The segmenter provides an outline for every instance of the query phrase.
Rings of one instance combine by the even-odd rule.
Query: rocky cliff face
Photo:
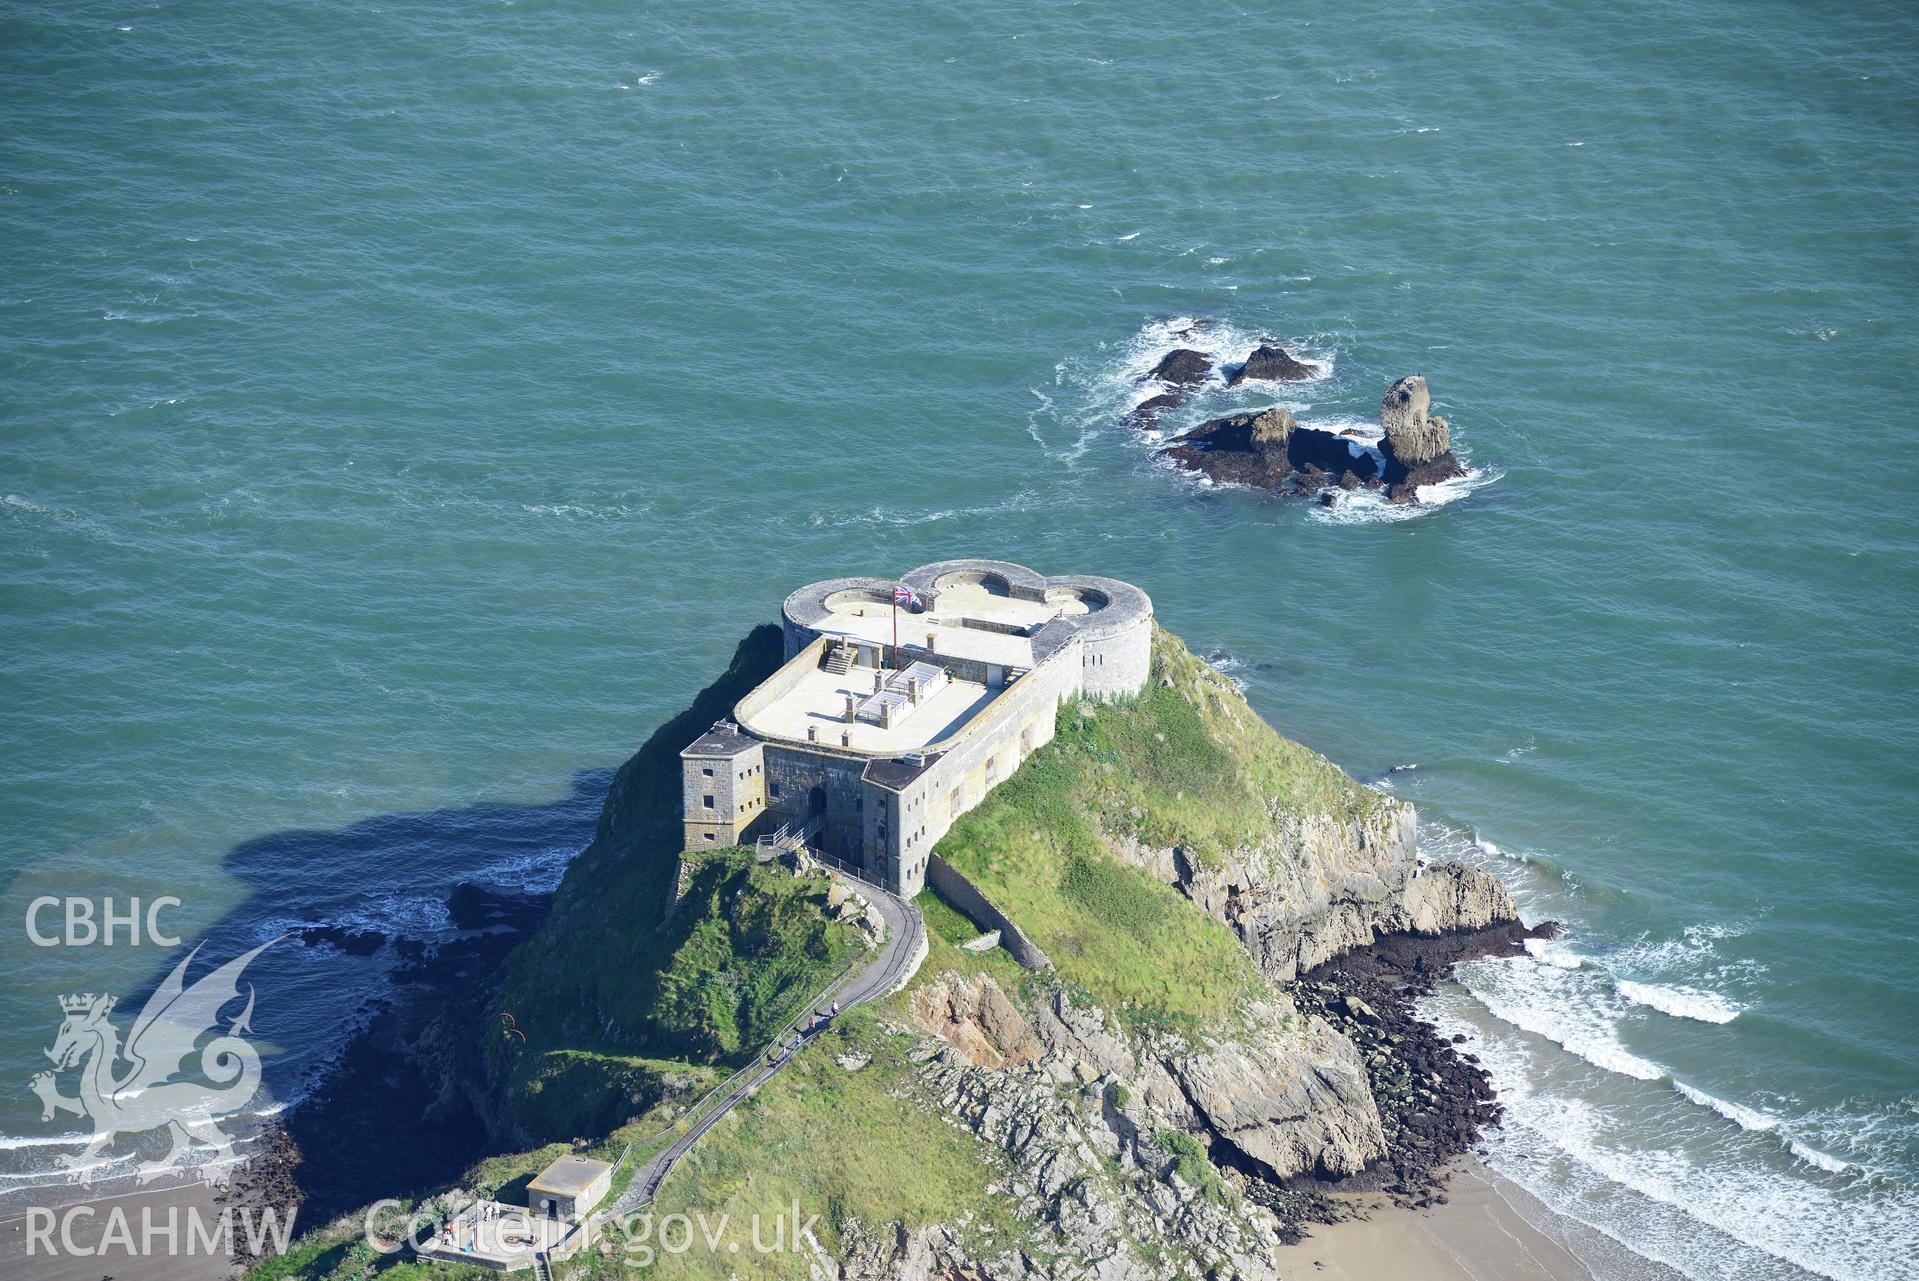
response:
[[[1411,804],[1383,798],[1370,812],[1347,820],[1327,815],[1276,815],[1273,827],[1227,855],[1202,865],[1180,848],[1150,848],[1134,840],[1114,840],[1114,851],[1182,892],[1198,906],[1233,930],[1265,976],[1283,983],[1343,953],[1368,946],[1379,936],[1400,933],[1434,936],[1479,929],[1517,919],[1517,911],[1506,889],[1488,873],[1458,864],[1418,865],[1416,814]]]
[[[1309,1172],[1350,1173],[1385,1156],[1385,1139],[1359,1052],[1321,1017],[1303,1017],[1289,999],[1276,994],[1247,1011],[1237,1025],[1203,1041],[1127,1031],[1114,1016],[1056,987],[1022,1007],[988,977],[946,972],[915,993],[922,1100],[1007,1159],[1001,1191],[1017,1200],[1020,1220],[1034,1225],[1031,1236],[996,1253],[964,1244],[966,1224],[935,1225],[911,1233],[899,1227],[842,1226],[839,1257],[818,1259],[825,1274],[846,1281],[936,1277],[1137,1279],[1218,1274],[1261,1281],[1277,1277],[1284,1224],[1256,1201],[1243,1167],[1268,1180]]]
[[[1279,1188],[1300,1176],[1338,1181],[1362,1174],[1406,1197],[1434,1195],[1436,1170],[1498,1113],[1482,1076],[1412,1015],[1411,1002],[1374,981],[1367,1000],[1341,991],[1324,962],[1389,936],[1447,939],[1427,946],[1438,957],[1457,935],[1517,919],[1504,887],[1485,873],[1456,864],[1417,865],[1413,807],[1389,800],[1357,819],[1278,817],[1269,832],[1213,866],[1198,866],[1185,850],[1114,841],[1116,852],[1174,886],[1236,931],[1269,983],[1231,1023],[1203,1035],[1141,1031],[1059,984],[1036,979],[1025,997],[1008,994],[989,976],[944,972],[915,989],[912,1005],[922,1101],[1008,1159],[1001,1191],[1018,1199],[1020,1219],[1034,1225],[1035,1238],[995,1253],[965,1243],[964,1224],[844,1230],[838,1259],[821,1259],[823,1274],[843,1281],[951,1277],[1020,1281],[1225,1275],[1259,1281],[1282,1276],[1284,1242],[1297,1239],[1301,1212]],[[1317,968],[1304,1008],[1291,995],[1294,978]]]

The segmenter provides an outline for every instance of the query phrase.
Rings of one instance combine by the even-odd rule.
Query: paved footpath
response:
[[[887,926],[887,938],[866,966],[840,988],[822,993],[816,1003],[819,1007],[837,999],[842,1011],[885,995],[900,984],[918,960],[924,939],[924,921],[918,909],[904,899],[861,879],[828,867],[833,876],[847,882],[876,906]],[[755,1067],[684,1135],[635,1172],[628,1188],[608,1213],[618,1217],[648,1204],[674,1166],[714,1124],[790,1063],[794,1056],[790,1048],[775,1059],[763,1052]]]

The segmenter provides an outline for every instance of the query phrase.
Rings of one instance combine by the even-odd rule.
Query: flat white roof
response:
[[[915,614],[901,610],[898,621],[898,636],[900,645],[925,648],[928,632],[935,633],[935,653],[998,665],[1030,668],[1035,663],[1031,638],[962,626],[953,614]],[[890,650],[894,636],[891,607],[868,603],[837,609],[816,627],[822,633],[843,635]],[[1027,602],[1003,602],[1018,605]]]
[[[596,1178],[612,1169],[610,1162],[575,1156],[565,1156],[557,1159],[528,1184],[529,1189],[565,1196],[577,1196]]]
[[[874,694],[874,668],[856,665],[840,676],[821,668],[806,671],[793,687],[751,716],[742,719],[743,728],[763,737],[805,741],[808,726],[817,728],[819,745],[840,746],[842,731],[850,731],[850,748],[864,752],[891,755],[918,750],[953,735],[995,698],[1000,691],[975,682],[953,679],[944,683],[933,695],[890,728],[863,720],[847,723],[843,717],[848,692],[863,702]]]

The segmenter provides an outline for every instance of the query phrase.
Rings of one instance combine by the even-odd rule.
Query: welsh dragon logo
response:
[[[91,1184],[99,1153],[117,1136],[168,1128],[172,1147],[162,1159],[138,1164],[139,1181],[143,1184],[182,1166],[194,1142],[212,1147],[217,1156],[203,1171],[210,1182],[223,1182],[233,1169],[233,1142],[215,1122],[247,1106],[261,1083],[259,1052],[241,1035],[250,1031],[255,992],[248,984],[245,1009],[221,1033],[218,1024],[221,1010],[240,996],[239,978],[249,963],[276,939],[246,952],[186,987],[184,975],[200,949],[197,945],[150,996],[123,1043],[110,1017],[117,998],[87,994],[59,998],[65,1016],[53,1045],[44,1051],[55,1067],[34,1076],[29,1085],[41,1101],[43,1122],[64,1111],[90,1119],[94,1132],[83,1150],[64,1159],[77,1181]],[[80,1068],[78,1098],[59,1093],[58,1073]],[[197,1047],[200,1071],[209,1083],[178,1079]],[[199,1043],[207,1032],[218,1033],[202,1047]]]

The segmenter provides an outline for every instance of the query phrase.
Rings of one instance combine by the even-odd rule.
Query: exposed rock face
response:
[[[1392,455],[1410,467],[1431,461],[1449,449],[1447,426],[1443,419],[1435,420],[1429,417],[1430,395],[1426,380],[1421,375],[1411,375],[1398,380],[1388,388],[1382,400],[1380,422],[1392,449]]]
[[[1262,343],[1249,355],[1247,359],[1228,379],[1227,386],[1236,386],[1248,379],[1283,381],[1301,381],[1315,377],[1318,371],[1317,367],[1295,359],[1277,344]]]
[[[980,1067],[999,1068],[1030,1062],[1039,1055],[1042,1048],[1031,1026],[990,976],[980,976],[975,982],[950,971],[914,992],[913,1008],[916,1020],[960,1051],[970,1063]]]
[[[1391,499],[1397,502],[1416,501],[1416,488],[1464,475],[1464,469],[1450,450],[1449,425],[1444,418],[1428,414],[1430,395],[1425,379],[1417,374],[1399,379],[1386,390],[1381,407],[1381,425],[1385,434],[1380,446],[1385,459],[1384,479]]]
[[[1211,866],[1201,866],[1179,849],[1152,849],[1131,841],[1113,841],[1120,855],[1182,891],[1193,902],[1234,930],[1263,973],[1282,983],[1347,951],[1368,947],[1379,935],[1401,932],[1435,936],[1519,919],[1505,887],[1487,873],[1459,864],[1441,863],[1418,869],[1416,819],[1412,805],[1381,796],[1370,813],[1344,819],[1329,815],[1278,816],[1274,830]]]
[[[1176,386],[1182,386],[1199,383],[1212,371],[1212,361],[1202,353],[1191,349],[1176,349],[1163,358],[1148,374],[1147,378]]]
[[[901,1277],[1134,1280],[1219,1276],[1276,1281],[1284,1222],[1243,1192],[1257,1190],[1238,1166],[1275,1178],[1301,1173],[1347,1173],[1378,1162],[1387,1150],[1361,1056],[1323,1017],[1302,1017],[1287,998],[1273,992],[1207,1040],[1129,1030],[1110,1014],[1056,987],[1025,1011],[1012,1007],[1016,1038],[1033,1037],[1035,1056],[997,1068],[983,1065],[953,1039],[951,1012],[1012,1004],[991,980],[946,973],[929,984],[941,995],[915,1002],[916,1021],[941,1039],[925,1039],[911,1057],[921,1061],[916,1087],[928,1102],[1003,1156],[1000,1187],[1018,1200],[1022,1216],[1051,1231],[1052,1247],[1027,1246],[992,1255],[962,1245],[957,1227],[843,1229],[840,1260],[819,1259],[822,1273],[846,1281]],[[1177,1133],[1225,1158],[1206,1189],[1188,1183],[1166,1135]]]
[[[1424,936],[1441,936],[1486,928],[1517,921],[1516,908],[1503,885],[1487,873],[1453,862],[1440,862],[1427,865],[1419,876],[1407,885],[1402,899],[1406,932]]]
[[[1320,1018],[1306,1021],[1303,1034],[1282,1035],[1279,1011],[1264,1008],[1256,1013],[1261,1032],[1243,1040],[1208,1046],[1203,1053],[1172,1059],[1169,1064],[1194,1109],[1219,1138],[1283,1179],[1302,1172],[1335,1179],[1356,1174],[1387,1154],[1380,1118],[1367,1082],[1363,1062],[1353,1044]]]
[[[1285,484],[1293,471],[1287,448],[1297,424],[1285,409],[1273,409],[1235,414],[1211,420],[1177,438],[1163,453],[1186,469],[1200,472],[1223,484],[1247,485],[1265,489],[1277,489]]]

